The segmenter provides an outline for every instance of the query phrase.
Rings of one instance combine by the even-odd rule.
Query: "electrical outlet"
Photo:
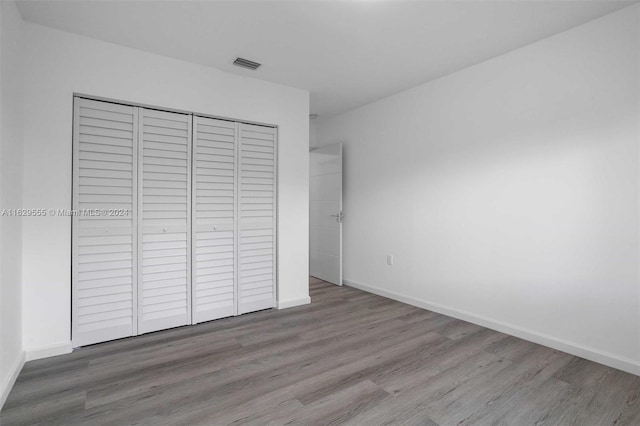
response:
[[[394,263],[394,256],[392,255],[387,255],[387,265],[392,266]]]

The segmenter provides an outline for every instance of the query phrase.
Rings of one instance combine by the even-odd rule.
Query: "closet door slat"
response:
[[[239,230],[238,275],[238,310],[239,314],[275,307],[276,261],[276,187],[277,129],[268,127],[245,124],[239,124],[240,140],[239,160],[238,217]]]
[[[138,108],[85,99],[76,97],[74,101],[73,157],[73,209],[103,209],[100,215],[73,215],[72,278],[72,345],[76,347],[131,336],[137,334],[137,308],[136,304],[137,282],[136,246],[137,230],[136,204],[137,200],[137,148]],[[109,216],[108,209],[121,209],[129,213],[121,216]]]
[[[191,115],[165,112],[141,108],[139,122],[139,196],[138,209],[140,218],[139,231],[138,309],[139,315],[139,334],[185,325],[191,323],[191,272],[190,267],[191,249],[191,219],[190,215],[191,193]]]
[[[192,267],[193,287],[192,302],[194,323],[235,315],[237,311],[236,260],[237,236],[236,207],[237,175],[236,171],[237,145],[237,123],[194,116],[193,159],[193,192],[192,215],[194,223],[192,248],[193,256]]]

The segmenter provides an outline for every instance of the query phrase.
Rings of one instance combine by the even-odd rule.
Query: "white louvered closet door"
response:
[[[236,213],[236,191],[237,123],[201,117],[195,117],[193,145],[193,240],[192,247],[193,259],[192,263],[193,291],[193,318],[195,323],[236,315]]]
[[[239,124],[240,136],[239,165],[239,245],[238,314],[275,307],[276,260],[276,182],[277,132],[275,128],[244,124]]]
[[[74,115],[73,208],[78,211],[85,209],[83,213],[73,217],[72,276],[73,299],[72,338],[74,347],[125,337],[137,334],[136,321],[136,266],[135,262],[136,230],[137,108],[78,98],[74,98]]]
[[[139,116],[139,166],[140,172],[138,210],[140,215],[138,252],[139,260],[138,283],[139,334],[184,325],[191,323],[191,301],[190,256],[191,220],[190,216],[191,194],[190,184],[191,176],[191,115],[165,112],[140,108]]]

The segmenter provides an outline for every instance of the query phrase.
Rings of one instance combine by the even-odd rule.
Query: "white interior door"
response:
[[[342,285],[342,221],[343,217],[342,206],[342,144],[332,144],[315,149],[310,152],[310,275],[328,282],[338,285]]]
[[[275,307],[276,259],[276,208],[277,132],[275,128],[240,123],[239,178],[239,197],[238,202],[239,224],[239,241],[238,314]]]
[[[72,277],[73,298],[72,338],[74,347],[130,336],[137,334],[137,308],[136,238],[137,138],[138,112],[137,108],[104,102],[75,98],[74,103],[73,160],[73,209],[108,213],[96,215],[83,214],[73,216]],[[124,214],[108,214],[111,209]]]
[[[140,261],[138,280],[138,334],[184,325],[191,323],[191,171],[191,115],[166,112],[139,108],[139,167],[140,171],[138,209],[140,216],[138,253]]]
[[[194,116],[193,159],[193,237],[192,246],[193,260],[192,264],[193,290],[192,298],[193,314],[193,322],[197,323],[234,315],[236,314],[236,279],[237,216],[236,211],[237,175],[236,164],[238,139],[237,134],[238,123]]]

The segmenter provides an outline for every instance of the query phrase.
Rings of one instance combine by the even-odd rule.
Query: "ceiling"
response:
[[[487,1],[477,0],[455,1],[123,1],[88,1],[31,0],[18,2],[19,9],[25,20],[125,46],[210,66],[233,73],[309,90],[311,94],[311,111],[324,117],[336,114],[456,71],[581,24],[634,3],[630,1]],[[231,64],[237,55],[264,64],[256,71],[241,69]]]

